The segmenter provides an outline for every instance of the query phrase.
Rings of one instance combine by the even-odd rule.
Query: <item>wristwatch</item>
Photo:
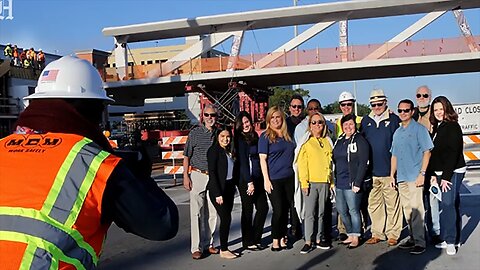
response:
[[[424,176],[426,175],[426,171],[420,171],[421,175]]]

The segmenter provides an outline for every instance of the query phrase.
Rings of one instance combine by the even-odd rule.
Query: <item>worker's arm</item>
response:
[[[179,217],[177,208],[174,202],[160,189],[152,178],[137,178],[125,165],[122,160],[112,173],[107,183],[102,202],[102,222],[106,223],[112,221],[127,232],[132,233],[150,240],[167,240],[174,237],[177,233],[179,224]]]

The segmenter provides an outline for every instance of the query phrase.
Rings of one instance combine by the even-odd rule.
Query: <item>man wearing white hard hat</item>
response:
[[[372,173],[373,177],[372,188],[368,200],[368,210],[371,220],[371,227],[372,237],[365,243],[370,244],[376,244],[382,241],[388,240],[388,245],[393,246],[397,245],[400,235],[402,227],[402,218],[399,200],[398,190],[391,188],[390,183],[391,153],[390,151],[394,134],[401,122],[398,116],[388,110],[387,102],[387,98],[382,89],[374,89],[370,95],[370,105],[372,110],[368,116],[363,117],[361,124],[361,129],[364,136],[370,144],[371,152],[371,158],[370,163],[372,167]]]
[[[26,97],[30,104],[17,120],[15,133],[0,140],[0,250],[9,250],[8,256],[0,256],[1,269],[95,269],[98,265],[99,257],[108,228],[113,221],[126,231],[151,240],[166,240],[175,236],[178,230],[178,211],[174,203],[156,184],[151,178],[134,175],[124,160],[115,155],[99,126],[105,106],[114,100],[106,95],[101,78],[97,71],[89,62],[70,56],[65,56],[49,64],[41,74],[34,94]]]

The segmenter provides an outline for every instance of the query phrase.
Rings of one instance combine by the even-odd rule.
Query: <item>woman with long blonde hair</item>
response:
[[[273,106],[268,110],[266,118],[267,128],[260,136],[258,144],[258,149],[261,168],[264,179],[264,186],[271,202],[273,211],[271,224],[272,228],[272,251],[279,251],[287,247],[286,242],[285,235],[287,235],[288,210],[293,200],[294,184],[294,172],[292,167],[294,154],[295,145],[288,133],[284,112],[277,106]]]

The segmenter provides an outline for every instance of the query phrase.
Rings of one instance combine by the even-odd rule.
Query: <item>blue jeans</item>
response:
[[[341,217],[346,229],[347,235],[352,236],[361,236],[361,225],[360,208],[362,193],[355,193],[350,189],[340,189],[336,188],[336,207]]]
[[[440,215],[440,226],[442,238],[448,244],[458,244],[460,241],[461,221],[460,212],[460,198],[459,193],[460,189],[465,173],[453,173],[451,180],[451,189],[446,192],[442,192],[442,200],[440,204],[442,211]],[[439,177],[437,177],[437,180],[440,180]]]

